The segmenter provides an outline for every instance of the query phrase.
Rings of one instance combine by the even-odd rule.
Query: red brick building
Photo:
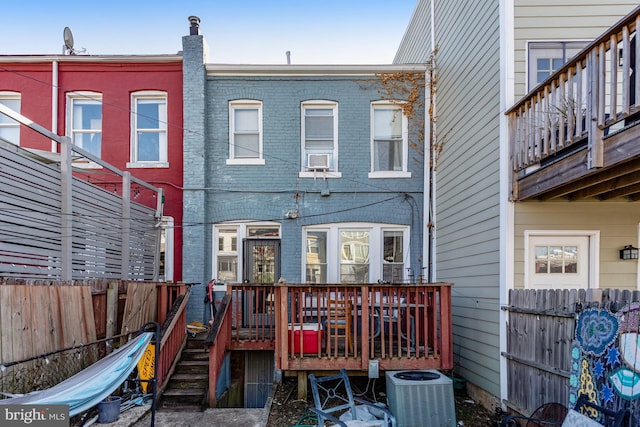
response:
[[[0,102],[55,133],[68,136],[80,147],[121,170],[129,171],[133,176],[164,189],[163,230],[162,249],[164,253],[161,278],[168,281],[182,280],[182,230],[183,134],[182,55],[105,56],[87,55],[21,55],[16,56],[0,56]],[[39,150],[40,154],[57,153],[57,145],[28,128],[18,124],[4,115],[0,115],[0,137],[23,148]],[[109,171],[88,160],[79,159],[74,163],[76,176],[81,176],[97,185],[120,193],[120,180],[111,179]],[[134,185],[131,190],[131,200],[154,208],[158,202],[153,192]]]

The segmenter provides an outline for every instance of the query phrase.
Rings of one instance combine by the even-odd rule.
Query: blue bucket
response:
[[[119,417],[120,411],[121,397],[117,396],[110,396],[105,399],[98,404],[98,423],[110,423],[116,421]]]

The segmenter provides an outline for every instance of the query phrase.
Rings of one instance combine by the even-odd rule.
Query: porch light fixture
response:
[[[625,260],[634,259],[638,259],[639,257],[639,253],[638,248],[631,246],[633,245],[628,245],[621,249],[620,252],[620,259]]]

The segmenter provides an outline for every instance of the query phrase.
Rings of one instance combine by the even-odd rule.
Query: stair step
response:
[[[201,408],[204,403],[206,389],[202,388],[187,388],[183,389],[169,388],[163,392],[161,406],[165,408],[190,407],[196,407]]]
[[[175,389],[184,389],[207,388],[208,384],[208,374],[204,373],[202,374],[175,374],[170,378],[168,387]]]
[[[164,391],[163,396],[168,397],[166,396],[177,397],[185,397],[204,396],[206,390],[202,388],[197,388],[179,389],[169,388]]]
[[[209,360],[209,353],[201,349],[191,349],[187,348],[182,351],[181,361]]]
[[[180,361],[176,366],[175,374],[191,374],[200,373],[202,374],[207,373],[208,375],[209,364],[208,360],[203,361],[199,360],[194,361]]]

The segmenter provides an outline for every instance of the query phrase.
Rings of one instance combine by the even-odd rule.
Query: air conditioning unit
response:
[[[330,155],[325,153],[326,154],[307,154],[307,168],[310,170],[328,170],[330,161]]]
[[[418,370],[414,371],[386,371],[386,390],[389,408],[396,418],[398,427],[456,427],[455,404],[452,379],[435,370]]]

